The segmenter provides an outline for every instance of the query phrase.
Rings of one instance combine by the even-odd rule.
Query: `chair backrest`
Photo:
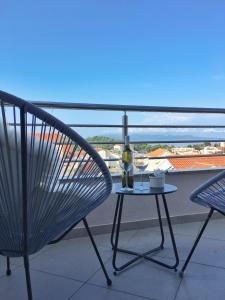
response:
[[[193,191],[192,192],[190,196],[191,201],[195,202],[206,207],[217,209],[217,210],[223,212],[221,213],[225,213],[225,171],[223,171],[218,174],[214,176],[202,184]]]
[[[0,91],[0,202],[0,253],[6,255],[19,256],[25,253],[32,254],[68,229],[73,224],[78,222],[107,198],[111,191],[112,186],[111,177],[107,167],[96,151],[78,134],[59,120],[32,104],[16,97]]]

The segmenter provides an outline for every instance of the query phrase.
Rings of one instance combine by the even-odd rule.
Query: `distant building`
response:
[[[224,149],[225,147],[225,142],[220,142],[220,147]]]
[[[106,164],[111,171],[112,172],[118,172],[120,169],[118,160],[119,159],[119,155],[115,153],[113,153],[110,151],[105,149],[101,149],[98,153],[102,158],[102,159],[106,160],[104,159],[117,159],[117,160],[108,161],[108,160],[105,161]]]
[[[219,149],[223,152],[221,153],[225,153],[225,142],[221,142],[220,145]]]
[[[201,154],[211,154],[222,153],[222,150],[216,147],[212,146],[209,146],[205,147],[201,150],[200,151]]]
[[[167,159],[149,159],[149,162],[147,167],[146,170],[147,171],[151,172],[156,169],[167,170],[170,168],[170,164],[169,164]],[[173,154],[167,149],[163,148],[159,148],[146,154],[146,156],[153,157],[160,157],[169,156]]]
[[[176,148],[172,148],[171,151],[173,154],[178,155],[198,155],[200,152],[194,148],[188,147],[174,147]]]
[[[113,147],[113,150],[116,152],[122,152],[123,150],[123,145],[119,144],[115,144]]]

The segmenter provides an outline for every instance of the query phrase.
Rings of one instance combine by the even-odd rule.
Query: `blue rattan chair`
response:
[[[207,217],[201,229],[187,258],[180,272],[181,277],[182,276],[190,260],[199,241],[214,211],[218,211],[220,213],[225,216],[225,170],[209,180],[205,183],[192,192],[190,197],[191,201],[206,207],[210,209]]]
[[[7,275],[11,274],[9,257],[23,257],[27,284],[28,299],[32,300],[32,294],[29,265],[29,255],[37,252],[46,245],[55,243],[62,239],[78,222],[83,221],[106,278],[108,286],[112,283],[104,266],[85,217],[104,201],[110,194],[112,186],[110,174],[104,162],[91,146],[73,130],[51,115],[28,102],[4,92],[0,91],[0,103],[1,107],[0,118],[0,254],[7,257]]]

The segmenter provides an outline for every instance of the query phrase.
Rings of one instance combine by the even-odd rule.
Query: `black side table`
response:
[[[135,262],[140,259],[143,258],[152,262],[160,265],[169,269],[173,269],[177,272],[177,267],[179,263],[179,258],[175,240],[171,223],[169,212],[165,195],[176,191],[177,187],[169,184],[165,184],[163,188],[150,188],[148,183],[144,183],[144,190],[140,190],[136,188],[132,192],[121,191],[121,184],[115,184],[113,187],[113,193],[116,193],[118,196],[115,211],[112,230],[111,235],[111,243],[113,251],[113,256],[112,263],[114,270],[114,276],[118,272],[123,270],[127,267]],[[157,210],[160,229],[161,235],[161,242],[159,246],[146,252],[142,253],[131,251],[126,249],[118,248],[118,244],[120,231],[120,227],[123,207],[123,203],[125,195],[134,196],[144,196],[148,195],[151,196],[155,196]],[[175,263],[172,265],[167,264],[154,258],[147,256],[150,254],[163,249],[164,241],[164,234],[161,216],[159,201],[159,196],[161,196],[165,210],[168,225],[174,253],[175,259]],[[117,252],[121,252],[136,256],[130,260],[126,263],[120,266],[116,265]],[[135,183],[135,187],[140,184]]]

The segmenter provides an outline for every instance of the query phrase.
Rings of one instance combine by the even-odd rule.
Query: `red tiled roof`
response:
[[[40,138],[46,141],[51,141],[56,142],[60,140],[61,136],[61,134],[60,133],[50,134],[48,133],[44,134],[37,132],[35,133],[35,137]]]
[[[181,158],[168,158],[168,160],[172,166],[176,169],[199,169],[210,168],[221,167],[225,167],[225,157],[221,156],[216,156],[214,157],[201,157]]]
[[[71,155],[73,153],[74,149],[74,145],[63,144],[65,145],[60,145],[59,147],[62,154]]]
[[[156,157],[160,157],[165,155],[166,156],[168,152],[168,151],[167,149],[159,148],[155,150],[148,153],[147,155],[149,156]]]

